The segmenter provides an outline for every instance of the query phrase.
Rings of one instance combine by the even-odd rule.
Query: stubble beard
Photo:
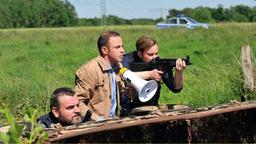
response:
[[[81,116],[76,116],[72,117],[72,120],[67,120],[64,118],[62,117],[64,116],[60,116],[59,118],[59,122],[60,122],[62,126],[67,126],[80,123],[82,122],[82,120]]]

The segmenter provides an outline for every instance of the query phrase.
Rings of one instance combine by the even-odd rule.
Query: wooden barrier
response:
[[[201,142],[220,143],[256,143],[256,101],[251,101],[249,102],[234,102],[221,105],[198,108],[189,108],[173,110],[173,109],[162,110],[159,112],[142,116],[137,116],[106,120],[101,122],[89,122],[74,126],[65,127],[61,129],[50,129],[47,131],[49,135],[49,142],[52,143],[108,143],[152,143],[156,142],[161,143],[197,143]]]

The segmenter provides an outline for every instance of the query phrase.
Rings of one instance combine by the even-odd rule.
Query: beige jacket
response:
[[[111,107],[111,83],[109,75],[109,69],[108,65],[104,59],[100,56],[98,56],[87,63],[81,66],[75,73],[76,77],[75,84],[76,82],[75,90],[77,94],[80,101],[80,107],[82,116],[84,116],[87,112],[89,109],[92,113],[92,119],[96,120],[100,117],[98,116],[103,116],[108,119]],[[123,83],[119,75],[116,76],[117,88],[117,112],[120,111],[120,92],[122,88]],[[117,113],[118,117],[119,113]]]

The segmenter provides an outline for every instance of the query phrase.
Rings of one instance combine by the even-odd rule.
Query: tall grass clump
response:
[[[28,144],[37,143],[45,143],[48,138],[48,134],[44,131],[42,126],[40,126],[35,123],[38,116],[37,110],[35,109],[31,109],[31,108],[27,111],[25,116],[24,119],[25,122],[18,123],[13,115],[9,110],[10,109],[4,108],[6,109],[1,109],[0,112],[2,114],[4,114],[7,120],[9,128],[8,128],[7,132],[0,133],[0,143],[6,143],[4,144],[13,143],[24,143]]]

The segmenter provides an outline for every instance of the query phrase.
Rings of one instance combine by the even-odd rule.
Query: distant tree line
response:
[[[74,6],[70,4],[71,3],[66,0],[0,0],[0,28],[11,28],[34,27],[57,27],[77,25],[78,21],[78,19]]]
[[[118,17],[113,15],[110,15],[105,17],[106,21],[106,24],[109,25],[154,25],[156,22],[156,20],[147,18],[131,19],[126,19]],[[80,20],[79,18],[79,22],[78,25],[81,26],[100,26],[102,23],[102,19],[100,18],[81,18]]]
[[[79,26],[98,26],[102,25],[102,18],[78,18],[73,5],[67,0],[0,0],[0,28],[20,28],[27,27],[56,27]],[[131,19],[126,19],[111,15],[105,17],[107,25],[153,25],[158,22],[168,18],[182,14],[193,18],[201,22],[207,22],[211,23],[218,22],[256,22],[256,7],[252,7],[241,5],[234,6],[229,8],[225,8],[219,4],[217,8],[201,7],[191,8],[187,8],[180,10],[174,9],[170,9],[168,14],[165,18],[151,19],[147,18]]]
[[[210,23],[219,22],[256,22],[256,7],[251,8],[251,7],[243,5],[239,5],[228,8],[224,8],[223,5],[218,5],[218,7],[216,8],[202,7],[191,8],[187,8],[180,10],[175,9],[171,9],[166,17],[167,18],[149,19],[133,19],[129,20],[110,15],[110,16],[106,17],[107,25],[135,25],[139,24],[144,25],[151,25],[163,20],[166,19],[179,15],[183,15],[191,17],[201,22],[206,22]],[[84,18],[79,20],[79,25],[94,26],[101,25],[101,19],[99,18],[92,18],[88,19]]]
[[[197,7],[193,9],[191,8],[187,8],[180,10],[173,9],[169,10],[169,14],[167,17],[167,18],[175,16],[181,14],[183,14],[187,16],[192,17],[197,20],[203,22],[256,22],[256,7],[251,8],[251,7],[243,5],[239,5],[228,8],[224,8],[223,5],[218,5],[218,7],[217,8],[201,7]]]
[[[243,5],[239,5],[228,8],[224,8],[222,5],[218,5],[218,7],[216,8],[205,7],[187,8],[180,10],[174,9],[170,9],[168,14],[166,18],[150,19],[133,19],[129,20],[110,15],[110,16],[106,17],[107,25],[138,25],[136,24],[145,25],[151,25],[163,20],[172,17],[179,15],[183,15],[191,17],[201,22],[206,22],[210,23],[219,22],[256,22],[256,7],[251,7]],[[83,18],[79,20],[79,24],[77,25],[96,26],[101,25],[101,19],[99,18]]]

